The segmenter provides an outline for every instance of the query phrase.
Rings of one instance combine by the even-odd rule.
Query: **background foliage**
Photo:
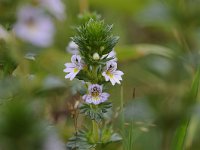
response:
[[[58,140],[64,143],[71,137],[74,131],[74,116],[76,109],[74,108],[75,102],[81,98],[78,92],[80,89],[80,83],[76,81],[71,82],[64,79],[65,74],[63,72],[65,62],[70,60],[70,55],[66,51],[66,47],[71,38],[75,34],[74,26],[80,23],[77,16],[86,9],[97,12],[102,15],[106,22],[114,25],[113,27],[115,34],[120,36],[119,44],[115,48],[120,63],[119,67],[124,73],[122,86],[112,87],[108,87],[111,93],[110,101],[113,101],[113,112],[109,112],[106,117],[110,118],[110,123],[114,124],[113,128],[117,129],[121,134],[123,138],[122,142],[114,143],[98,149],[102,149],[147,150],[173,149],[178,150],[183,148],[193,150],[199,149],[200,145],[199,129],[199,115],[200,109],[198,92],[199,78],[200,22],[200,0],[126,0],[81,0],[63,1],[66,5],[66,10],[67,18],[63,21],[54,20],[56,28],[56,33],[53,45],[46,49],[37,48],[13,38],[6,41],[0,39],[0,149],[16,150],[41,149],[43,144],[50,140],[46,137],[53,137],[54,142],[49,142],[56,144]],[[29,1],[21,0],[0,0],[0,24],[12,35],[12,27],[16,20],[16,14],[17,8]],[[79,115],[77,124],[77,128],[83,128],[90,125]]]

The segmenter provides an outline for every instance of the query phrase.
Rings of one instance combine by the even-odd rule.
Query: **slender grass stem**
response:
[[[120,97],[122,98],[120,98],[121,112],[121,123],[122,133],[124,133],[124,126],[125,122],[124,115],[124,104],[123,100],[124,102],[123,95],[123,86],[121,86]]]
[[[186,119],[178,129],[177,132],[176,138],[177,142],[176,141],[175,148],[173,149],[177,150],[180,150],[185,149],[186,145],[187,142],[186,142],[188,135],[190,124],[192,116],[188,116],[188,118],[186,118]],[[198,92],[200,80],[200,69],[199,67],[194,77],[190,93],[189,94],[189,98],[188,98],[189,100],[193,100],[194,104],[195,103],[198,95]]]
[[[191,95],[193,100],[195,101],[193,102],[196,102],[198,94],[199,87],[200,81],[200,69],[199,67],[194,77],[193,84],[192,85],[192,89],[191,94],[193,95]],[[186,125],[184,140],[182,146],[182,148],[185,148],[186,144],[185,146],[187,135],[188,137],[189,128],[192,117],[192,116],[188,118],[187,127]]]
[[[82,13],[89,10],[89,4],[88,0],[79,0],[80,13]]]

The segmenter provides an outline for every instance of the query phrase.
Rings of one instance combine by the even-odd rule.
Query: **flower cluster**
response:
[[[55,32],[55,27],[53,23],[51,15],[58,19],[59,20],[63,20],[65,17],[65,7],[61,0],[34,0],[34,5],[30,4],[26,4],[23,6],[19,7],[19,9],[17,13],[17,21],[14,26],[13,30],[17,37],[18,37],[22,40],[32,44],[33,45],[40,47],[47,47],[51,45],[53,41],[53,39]],[[49,14],[47,13],[45,12],[49,12]]]
[[[117,69],[117,62],[116,53],[114,49],[115,44],[116,44],[119,38],[112,36],[110,31],[112,26],[105,25],[103,21],[96,21],[91,19],[84,25],[78,27],[77,32],[78,32],[76,36],[72,38],[72,40],[67,47],[67,51],[73,54],[71,58],[71,63],[66,63],[65,65],[66,69],[62,70],[68,74],[64,77],[72,80],[75,78],[82,80],[86,83],[87,89],[87,93],[82,97],[85,102],[91,104],[91,103],[96,105],[101,103],[107,100],[110,94],[103,92],[103,85],[110,81],[112,85],[119,84],[122,79],[123,72],[118,70]]]
[[[33,44],[34,45],[41,47],[45,47],[49,46],[52,42],[54,33],[54,26],[51,20],[48,16],[44,14],[43,10],[28,5],[26,6],[22,6],[17,15],[18,21],[15,25],[14,28],[14,30],[17,36],[23,40]]]

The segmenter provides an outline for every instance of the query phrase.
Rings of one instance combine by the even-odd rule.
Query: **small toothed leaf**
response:
[[[66,145],[67,150],[75,150],[73,149],[80,150],[89,150],[95,147],[95,145],[93,144],[88,143],[87,134],[85,131],[81,130],[76,134],[74,134],[74,136],[69,139]]]
[[[95,122],[99,122],[103,120],[104,119],[103,116],[104,113],[108,112],[108,111],[112,106],[113,105],[109,102],[105,102],[100,104],[99,103],[98,107],[94,107],[96,106],[92,104],[87,104],[85,103],[80,106],[80,112],[84,114],[90,118],[91,119],[97,121]]]

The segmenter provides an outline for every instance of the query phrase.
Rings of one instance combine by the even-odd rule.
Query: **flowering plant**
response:
[[[119,84],[122,79],[123,72],[118,70],[117,69],[117,61],[116,54],[114,50],[114,47],[118,41],[119,37],[113,36],[111,30],[113,25],[106,25],[103,20],[95,19],[91,19],[85,23],[81,25],[76,28],[76,35],[72,39],[67,48],[68,51],[73,54],[71,58],[71,63],[65,63],[65,68],[63,71],[67,73],[65,77],[67,79],[73,80],[75,78],[82,80],[86,88],[86,92],[83,94],[82,99],[85,102],[79,106],[80,112],[84,114],[92,120],[92,130],[82,132],[76,132],[75,137],[71,138],[66,146],[70,149],[76,148],[83,149],[83,148],[80,144],[81,142],[92,147],[94,147],[99,144],[103,144],[108,143],[113,141],[117,141],[121,139],[119,135],[115,133],[109,128],[105,125],[100,127],[100,123],[102,124],[104,118],[104,114],[109,111],[112,106],[110,102],[106,102],[111,94],[104,92],[106,85],[110,81],[112,85]],[[84,138],[79,137],[84,136]],[[81,139],[85,140],[80,141]]]

